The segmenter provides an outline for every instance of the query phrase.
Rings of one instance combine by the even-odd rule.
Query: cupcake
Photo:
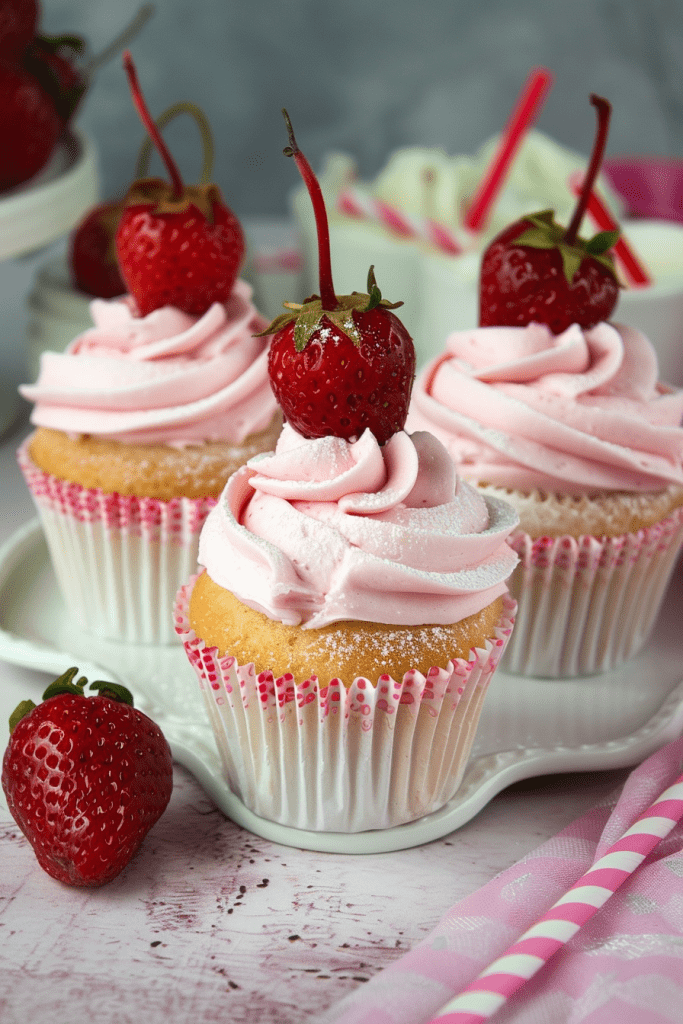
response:
[[[255,458],[232,477],[201,533],[199,561],[206,569],[180,592],[176,609],[177,627],[200,683],[230,787],[256,815],[301,829],[352,832],[401,824],[440,808],[455,794],[466,766],[487,688],[512,626],[514,609],[504,582],[517,560],[505,540],[517,520],[509,505],[458,481],[447,451],[430,434],[397,432],[381,449],[370,429],[356,442],[334,437],[306,439],[286,425],[274,454]]]
[[[321,237],[321,294],[282,316],[268,355],[271,382],[287,420],[274,453],[256,457],[232,476],[201,532],[199,558],[202,571],[178,592],[176,625],[201,686],[229,786],[256,815],[294,827],[348,833],[403,824],[442,807],[458,789],[469,756],[484,696],[512,627],[514,608],[505,583],[517,559],[505,540],[517,522],[511,506],[460,481],[446,449],[429,433],[403,431],[416,361],[410,336],[379,293],[371,273],[368,294],[335,295],[326,254],[325,210],[310,169],[289,128],[291,151],[312,191]]]
[[[446,445],[460,473],[486,494],[502,496],[515,506],[521,521],[510,542],[521,559],[509,585],[519,604],[516,630],[503,663],[508,670],[534,676],[569,677],[614,669],[639,651],[649,636],[683,540],[683,393],[659,381],[655,350],[640,331],[606,321],[616,301],[617,285],[608,255],[599,248],[614,241],[605,237],[587,243],[571,237],[545,212],[508,227],[488,248],[481,267],[480,328],[451,334],[443,354],[430,362],[417,381],[408,422],[409,429],[430,429]],[[579,224],[585,188],[573,221]],[[573,259],[568,278],[562,264]]]
[[[132,642],[165,643],[176,641],[171,612],[175,592],[196,564],[199,530],[231,473],[258,452],[272,449],[282,422],[266,373],[268,337],[254,337],[267,325],[251,302],[251,288],[236,276],[245,250],[240,227],[214,185],[184,188],[148,178],[131,186],[117,233],[118,260],[131,293],[117,299],[92,301],[93,327],[78,336],[63,353],[43,353],[37,384],[19,388],[24,397],[35,404],[31,418],[37,429],[19,451],[19,461],[41,517],[56,576],[70,612],[83,627],[98,636]]]

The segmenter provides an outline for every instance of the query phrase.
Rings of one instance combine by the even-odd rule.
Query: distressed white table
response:
[[[120,877],[103,889],[87,891],[66,888],[44,874],[4,805],[0,804],[0,1020],[5,1024],[139,1024],[211,1024],[313,1024],[322,1012],[426,936],[448,907],[558,831],[624,781],[626,770],[547,777],[518,784],[499,795],[474,819],[455,833],[427,845],[395,853],[361,856],[321,854],[279,846],[245,832],[218,812],[189,773],[177,766],[172,803],[147,838],[141,851]],[[3,379],[20,380],[23,299],[33,269],[30,260],[21,266],[0,266],[0,363]],[[15,464],[14,452],[27,427],[20,422],[0,446],[0,544],[35,513]],[[0,661],[0,750],[4,749],[7,715],[22,698],[38,699],[49,677]]]

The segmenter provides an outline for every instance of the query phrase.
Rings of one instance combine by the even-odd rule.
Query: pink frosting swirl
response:
[[[656,353],[644,334],[626,326],[601,323],[586,331],[575,325],[556,337],[544,325],[532,324],[525,328],[491,327],[453,333],[447,340],[445,353],[430,363],[416,381],[407,428],[429,430],[442,440],[466,478],[527,492],[535,489],[575,495],[612,491],[649,491],[683,483],[683,394],[659,383]]]
[[[63,353],[44,352],[37,384],[19,387],[23,396],[36,404],[31,419],[34,424],[74,434],[87,434],[132,443],[161,443],[180,446],[221,439],[239,444],[249,434],[267,428],[277,408],[269,382],[267,370],[268,339],[253,336],[267,325],[251,302],[251,287],[239,279],[227,304],[215,303],[201,316],[192,316],[172,307],[161,308],[144,317],[136,317],[134,303],[129,297],[112,300],[94,300],[90,306],[95,326],[77,337]]]
[[[506,502],[485,498],[457,477],[452,461],[441,443],[427,432],[397,433],[381,448],[369,430],[356,443],[333,437],[307,440],[285,425],[275,453],[254,458],[230,478],[217,506],[211,511],[200,537],[199,560],[216,583],[235,594],[243,603],[282,623],[317,628],[342,619],[404,625],[453,623],[479,611],[507,590],[505,582],[518,560],[505,540],[517,524],[517,515]]]

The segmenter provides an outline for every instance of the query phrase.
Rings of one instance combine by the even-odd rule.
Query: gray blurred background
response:
[[[587,97],[593,91],[609,98],[614,107],[607,155],[633,153],[683,156],[683,0],[346,0],[156,0],[156,13],[130,46],[153,117],[177,100],[193,100],[208,113],[217,142],[214,177],[238,216],[283,217],[288,213],[288,194],[299,181],[294,163],[281,156],[287,138],[279,109],[288,107],[300,146],[318,170],[326,150],[343,149],[357,158],[362,178],[374,176],[394,147],[413,144],[440,145],[450,154],[472,151],[502,127],[530,67],[540,64],[552,69],[556,81],[536,126],[567,146],[589,153],[596,119]],[[123,193],[131,179],[143,131],[131,102],[119,57],[98,72],[77,119],[99,147],[104,196]],[[79,31],[97,54],[139,9],[139,0],[42,0],[42,27],[45,32]],[[197,180],[201,164],[199,136],[189,119],[181,118],[164,133],[187,181]],[[160,164],[152,162],[152,173],[163,174]]]

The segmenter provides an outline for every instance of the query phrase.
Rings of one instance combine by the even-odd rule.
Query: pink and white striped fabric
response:
[[[428,1024],[479,1024],[488,1019],[570,939],[597,912],[672,829],[683,813],[683,776],[681,776],[637,820],[595,865],[588,871],[501,957],[496,960],[431,1020]]]
[[[683,806],[683,738],[657,752],[631,773],[622,791],[610,803],[596,807],[546,843],[449,910],[426,939],[328,1012],[319,1024],[477,1024],[493,1014],[495,1024],[675,1024],[683,1022],[683,821],[671,826]],[[465,993],[463,1000],[453,999],[454,993]]]

